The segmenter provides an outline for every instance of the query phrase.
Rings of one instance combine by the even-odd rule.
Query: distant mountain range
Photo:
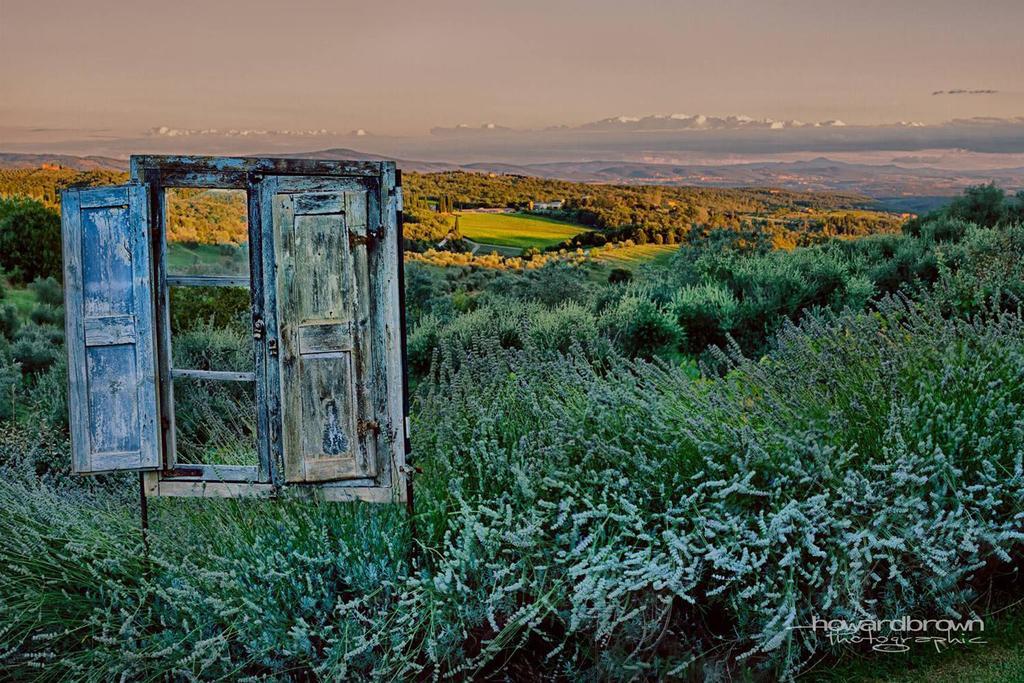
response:
[[[1024,124],[1024,117],[999,118],[979,117],[968,119],[956,119],[943,124],[927,124],[917,121],[900,121],[871,125],[850,125],[839,119],[810,122],[792,119],[757,118],[740,114],[719,116],[700,114],[673,113],[638,116],[620,115],[581,124],[552,126],[544,129],[515,129],[491,123],[478,125],[462,124],[448,127],[438,126],[431,129],[433,135],[457,135],[522,133],[549,131],[646,132],[687,131],[777,130],[822,128],[891,129],[942,128],[954,126],[969,127],[1016,126]]]
[[[877,199],[891,208],[912,207],[916,209],[936,202],[921,202],[921,198],[941,198],[957,194],[968,186],[991,182],[1010,190],[1024,189],[1024,167],[975,171],[956,171],[931,167],[909,167],[896,164],[868,164],[843,162],[821,156],[807,160],[709,165],[695,165],[593,160],[518,164],[483,162],[461,164],[397,159],[398,166],[406,171],[425,172],[460,171],[522,175],[589,183],[686,185],[716,187],[746,187],[757,186],[809,191],[838,191],[858,193]],[[0,168],[40,167],[46,164],[79,170],[113,169],[127,171],[127,160],[97,156],[77,157],[73,155],[0,153]],[[267,156],[321,159],[383,160],[389,157],[343,148],[333,148],[311,152],[271,154]]]
[[[701,114],[672,114],[668,115],[652,115],[640,117],[626,116],[613,117],[582,125],[580,128],[591,130],[621,130],[625,129],[643,131],[666,130],[716,130],[746,128],[761,128],[777,130],[787,128],[816,127],[846,127],[846,123],[840,120],[833,120],[810,123],[797,120],[776,120],[769,118],[759,119],[743,115],[733,115],[721,117],[709,116]]]
[[[898,196],[943,195],[957,194],[966,186],[989,182],[1011,189],[1024,188],[1024,168],[999,169],[980,171],[955,171],[932,168],[914,168],[893,164],[876,165],[851,163],[818,157],[806,161],[745,163],[717,165],[688,165],[598,161],[533,164],[526,166],[529,175],[592,182],[647,184],[699,185],[718,187],[767,186],[798,190],[836,190],[856,192],[876,198]],[[471,169],[482,165],[470,164]]]

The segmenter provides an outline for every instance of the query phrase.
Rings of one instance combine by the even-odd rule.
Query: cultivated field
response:
[[[533,247],[541,249],[558,244],[590,228],[584,226],[533,215],[521,214],[497,214],[470,212],[464,212],[459,215],[459,229],[464,236],[478,243],[515,247],[523,249]]]
[[[590,255],[594,261],[616,267],[632,267],[651,262],[660,263],[665,262],[679,249],[679,245],[659,245],[649,244],[612,248],[599,248],[590,250]]]

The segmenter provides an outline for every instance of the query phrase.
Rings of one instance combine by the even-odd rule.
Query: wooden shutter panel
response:
[[[286,192],[271,181],[264,186],[270,194],[277,271],[276,278],[277,322],[280,330],[281,414],[283,456],[286,482],[306,482],[370,478],[377,475],[376,439],[368,379],[370,366],[368,277],[366,248],[368,213],[366,189],[311,180],[309,190],[301,190],[302,180],[291,179]]]
[[[151,256],[148,186],[137,184],[113,187],[70,189],[62,192],[62,219],[67,347],[69,363],[69,412],[74,472],[81,473],[158,469],[160,461],[151,279]]]

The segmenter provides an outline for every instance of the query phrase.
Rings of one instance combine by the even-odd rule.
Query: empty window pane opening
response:
[[[251,479],[257,479],[259,433],[257,426],[255,342],[252,333],[252,311],[247,191],[210,188],[174,188],[164,191],[164,216],[170,335],[170,375],[172,382],[166,393],[171,403],[167,411],[174,428],[175,465],[224,465],[252,467]]]
[[[169,320],[174,367],[213,370],[252,370],[253,360],[252,311],[251,293],[248,287],[194,286],[178,286],[169,286]]]
[[[221,278],[231,277],[247,279],[249,275],[249,238],[247,214],[247,196],[246,191],[202,188],[168,188],[165,192],[165,215],[168,276],[173,279],[184,276],[213,276]]]
[[[258,466],[256,420],[256,405],[253,381],[221,381],[177,375],[173,380],[175,405],[175,438],[178,465],[196,465],[200,464],[246,466],[254,467]]]

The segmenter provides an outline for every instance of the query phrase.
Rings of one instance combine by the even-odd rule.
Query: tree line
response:
[[[904,216],[870,209],[868,198],[845,193],[807,193],[770,189],[732,189],[656,186],[596,185],[522,176],[463,172],[404,174],[404,217],[406,248],[423,252],[448,238],[448,248],[459,250],[460,237],[453,214],[459,210],[486,207],[526,208],[530,202],[564,200],[564,207],[554,216],[593,228],[555,247],[573,249],[629,240],[637,244],[673,244],[685,242],[695,228],[704,232],[720,229],[753,234],[781,249],[802,246],[833,238],[896,232],[904,221]],[[173,191],[168,198],[169,239],[197,244],[237,244],[246,240],[245,202],[240,193],[187,189]],[[128,174],[114,171],[77,171],[66,169],[0,170],[0,197],[29,197],[52,209],[58,207],[60,190],[68,187],[126,183]]]

